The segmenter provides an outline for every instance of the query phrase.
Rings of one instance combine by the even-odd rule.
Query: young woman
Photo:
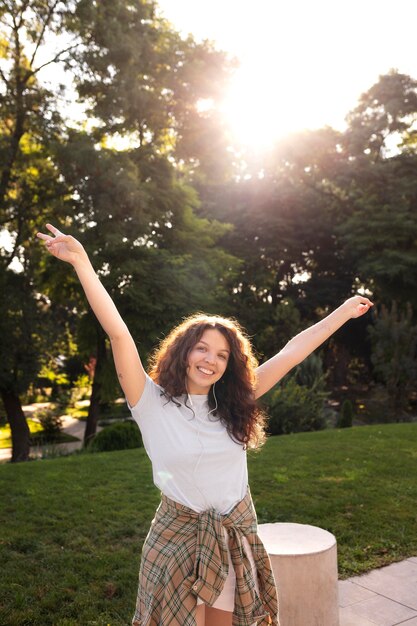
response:
[[[349,319],[364,315],[373,303],[363,296],[353,296],[325,318],[291,339],[279,353],[258,367],[248,340],[237,322],[216,316],[193,315],[171,332],[154,354],[149,375],[144,370],[133,339],[110,297],[97,276],[82,245],[76,240],[48,223],[49,234],[37,233],[51,254],[73,266],[94,312],[110,340],[118,377],[133,416],[141,430],[145,448],[152,462],[154,483],[161,491],[161,501],[143,547],[140,569],[136,611],[132,622],[134,626],[233,626],[278,625],[278,605],[275,583],[267,554],[257,534],[256,519],[247,479],[246,449],[261,444],[264,436],[262,415],[255,401],[319,346]]]

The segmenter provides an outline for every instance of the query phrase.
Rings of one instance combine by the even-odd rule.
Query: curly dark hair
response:
[[[256,368],[258,364],[249,340],[239,323],[235,320],[218,316],[211,316],[201,313],[197,313],[188,317],[170,332],[151,356],[149,376],[161,386],[168,400],[173,401],[178,397],[187,393],[186,385],[188,358],[191,351],[200,340],[204,332],[209,329],[217,329],[226,339],[230,348],[230,355],[225,372],[216,385],[215,398],[211,387],[208,398],[210,410],[217,406],[216,414],[224,424],[233,440],[251,448],[257,448],[265,442],[265,416],[255,402]]]

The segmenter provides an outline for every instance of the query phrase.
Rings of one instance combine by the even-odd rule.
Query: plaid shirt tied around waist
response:
[[[233,616],[233,626],[279,626],[277,591],[269,557],[257,533],[257,521],[249,488],[246,496],[228,514],[222,515],[212,509],[199,513],[163,495],[142,550],[136,611],[132,622],[132,626],[196,626],[195,615],[198,595],[205,604],[212,605],[220,594],[228,574],[229,563],[227,549],[222,527],[227,529],[231,558],[236,576],[235,601]],[[251,548],[258,575],[259,595],[256,590],[251,565],[242,543],[242,536],[246,537]]]

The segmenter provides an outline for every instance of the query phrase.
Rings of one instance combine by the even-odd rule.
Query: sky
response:
[[[163,15],[183,34],[192,33],[197,40],[212,39],[217,47],[239,58],[240,64],[223,105],[223,110],[238,140],[249,146],[262,148],[287,133],[308,128],[319,128],[327,125],[343,129],[346,114],[355,107],[361,94],[369,89],[381,75],[393,68],[417,78],[417,42],[415,31],[417,16],[417,0],[258,0],[251,2],[244,0],[159,0],[158,4]]]

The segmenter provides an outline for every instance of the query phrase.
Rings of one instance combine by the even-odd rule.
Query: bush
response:
[[[396,416],[397,421],[410,419],[410,399],[416,390],[417,370],[417,326],[413,309],[410,303],[405,304],[401,309],[394,300],[389,308],[383,305],[374,313],[374,325],[369,328],[372,347],[371,360],[373,364],[373,372],[377,382],[382,382],[386,388],[388,396],[388,404],[387,409]]]
[[[354,412],[352,402],[347,399],[343,402],[341,412],[338,419],[337,424],[337,428],[343,428],[352,427],[353,421]]]
[[[286,382],[273,390],[267,395],[266,400],[270,417],[267,429],[271,435],[275,435],[309,431],[324,429],[326,425],[324,414],[324,401],[328,394],[321,389],[311,388],[298,384],[294,377],[289,377]]]
[[[326,375],[323,370],[323,362],[321,357],[318,353],[313,353],[301,362],[295,369],[294,373],[296,382],[300,385],[324,391],[325,387]]]
[[[141,435],[138,426],[131,420],[115,423],[105,428],[96,435],[87,448],[93,452],[109,451],[129,449],[141,447],[143,445]]]
[[[375,384],[370,388],[365,401],[365,410],[362,417],[363,421],[370,424],[381,423],[400,422],[398,421],[407,422],[412,421],[413,417],[411,412],[401,413],[393,406],[388,389],[384,384]]]
[[[42,430],[39,436],[46,442],[53,442],[59,439],[61,433],[62,427],[62,419],[56,412],[56,410],[48,408],[36,412],[36,417],[39,421],[40,425],[42,426]]]

